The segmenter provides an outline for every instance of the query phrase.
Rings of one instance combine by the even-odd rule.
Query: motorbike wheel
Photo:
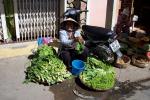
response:
[[[100,59],[110,63],[114,63],[114,61],[115,57],[113,52],[112,52],[110,48],[105,45],[98,45],[95,49],[95,51],[94,51],[97,57]]]

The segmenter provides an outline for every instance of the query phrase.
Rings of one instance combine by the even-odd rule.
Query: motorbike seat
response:
[[[101,27],[87,25],[83,25],[82,28],[82,29],[84,32],[86,36],[92,38],[94,40],[98,40],[96,41],[100,40],[104,41],[107,40],[115,34],[109,29],[108,29]]]

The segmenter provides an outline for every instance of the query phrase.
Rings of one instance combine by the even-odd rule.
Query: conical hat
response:
[[[78,22],[71,18],[66,18],[68,19],[64,19],[61,23],[61,26],[63,26],[67,23],[65,22],[71,22],[77,27],[81,26],[78,24]]]

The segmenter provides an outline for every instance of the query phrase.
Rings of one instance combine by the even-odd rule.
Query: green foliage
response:
[[[150,44],[145,44],[143,47],[144,50],[146,51],[150,51]]]
[[[87,86],[93,89],[98,90],[105,90],[109,89],[113,87],[115,83],[115,71],[113,67],[109,64],[107,64],[99,60],[94,57],[88,57],[87,64],[86,62],[86,67],[85,71],[84,71],[80,74],[80,78],[83,83]]]
[[[76,44],[76,48],[75,48],[79,55],[80,54],[82,53],[84,49],[84,45],[82,43],[78,42]]]
[[[55,49],[52,47],[50,47],[46,45],[43,45],[39,48],[38,48],[37,52],[35,54],[36,57],[45,58],[43,57],[52,56],[57,56],[56,53]]]
[[[31,61],[31,63],[29,67],[27,67],[26,72],[26,78],[25,83],[31,82],[47,84],[49,85],[56,84],[56,83],[64,81],[65,79],[70,77],[71,75],[71,73],[66,70],[66,67],[60,59],[55,54],[54,48],[44,45],[40,48],[39,48],[35,54],[35,55]]]

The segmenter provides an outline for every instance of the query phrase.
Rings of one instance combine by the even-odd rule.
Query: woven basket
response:
[[[130,56],[134,54],[135,53],[133,49],[128,49],[127,51],[127,55]]]
[[[147,59],[146,58],[140,55],[133,55],[132,58],[132,63],[135,67],[136,66],[140,68],[143,68],[148,67],[150,62],[148,60],[145,62],[141,62],[136,58],[140,58],[139,57],[143,59]]]
[[[97,88],[93,88],[92,86],[85,84],[85,83],[79,75],[79,77],[80,81],[83,85],[92,90],[99,91],[104,92],[102,91],[107,91],[113,89],[116,83],[116,78],[115,81],[114,86],[110,88],[104,89]]]
[[[128,37],[129,41],[136,43],[138,43],[140,40],[138,38],[132,37]]]
[[[131,61],[131,59],[127,56],[124,55],[122,58],[119,59],[123,59],[124,63],[122,64],[118,63],[118,62],[117,60],[115,66],[118,68],[127,68],[129,65]],[[124,59],[127,59],[127,61],[124,61]]]

